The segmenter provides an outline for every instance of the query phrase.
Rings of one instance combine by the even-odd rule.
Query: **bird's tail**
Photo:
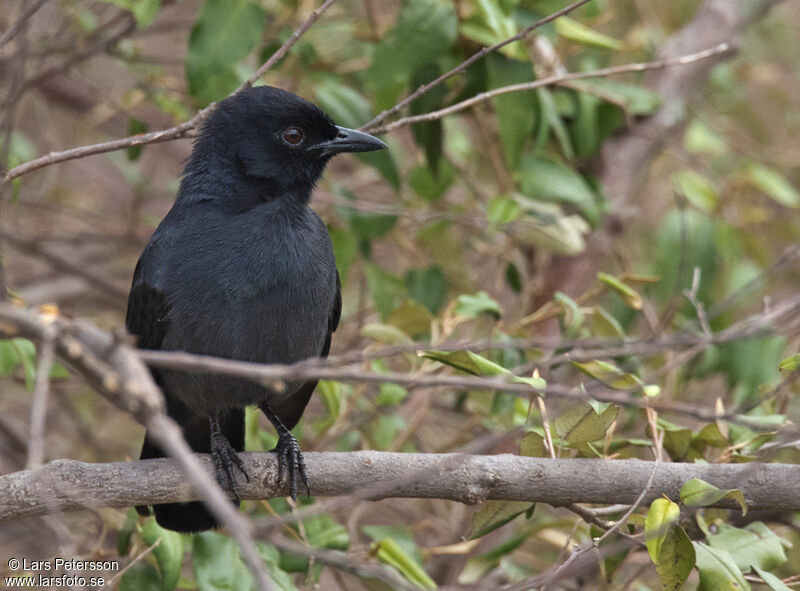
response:
[[[218,523],[202,502],[195,502],[158,504],[153,506],[157,523],[167,529],[185,533],[199,532],[217,527]],[[244,451],[244,409],[232,409],[221,416],[219,421],[222,432],[236,451]],[[184,438],[195,453],[210,453],[210,433],[208,420],[195,420],[183,428]],[[146,434],[140,456],[142,460],[167,456]],[[143,516],[148,516],[151,512],[149,506],[137,506],[136,511]]]

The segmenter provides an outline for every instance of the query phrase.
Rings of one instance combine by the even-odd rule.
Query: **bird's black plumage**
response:
[[[203,125],[185,169],[176,201],[145,247],[134,272],[126,323],[141,348],[175,350],[263,363],[291,363],[312,357],[327,356],[341,312],[341,290],[330,238],[323,222],[308,205],[312,191],[330,157],[341,152],[368,151],[387,147],[373,136],[336,126],[320,108],[286,91],[264,86],[245,90],[222,101]],[[293,497],[297,488],[297,475],[307,484],[300,448],[288,431],[299,421],[317,381],[289,383],[280,393],[250,381],[220,375],[194,374],[162,369],[152,371],[165,394],[169,414],[181,425],[191,449],[212,454],[220,483],[236,494],[234,471],[244,469],[236,453],[244,448],[244,406],[258,405],[277,429],[280,474],[288,473]],[[155,505],[156,518],[162,526],[179,531],[200,531],[217,525],[201,502]],[[146,435],[141,455],[142,460],[165,455]]]

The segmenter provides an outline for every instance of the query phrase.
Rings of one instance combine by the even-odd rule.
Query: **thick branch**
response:
[[[368,498],[438,498],[473,504],[493,499],[539,502],[560,506],[576,503],[615,504],[634,504],[653,473],[653,463],[637,460],[551,459],[503,455],[430,454],[361,451],[345,453],[305,453],[312,494],[318,496],[348,495],[371,487],[375,492]],[[91,507],[126,507],[135,505],[195,500],[200,498],[186,481],[185,474],[172,459],[96,464],[67,460],[53,461],[38,472],[22,471],[0,477],[0,521]],[[643,500],[645,504],[662,495],[678,500],[680,487],[691,478],[700,478],[721,488],[738,488],[743,492],[750,510],[769,509],[800,510],[800,497],[797,493],[800,466],[785,464],[707,464],[663,463],[658,466],[648,492]],[[263,499],[286,494],[286,488],[275,489],[276,466],[274,453],[243,453],[242,458],[251,477],[249,482],[239,481],[239,493],[242,499]],[[212,474],[212,461],[205,455],[199,457],[208,473]],[[714,506],[737,508],[734,502],[722,501]]]

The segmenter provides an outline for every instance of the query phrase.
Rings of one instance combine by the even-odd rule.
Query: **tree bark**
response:
[[[492,500],[543,502],[557,507],[577,503],[612,504],[633,504],[645,488],[654,469],[653,483],[643,499],[645,504],[663,495],[678,501],[681,485],[693,478],[700,478],[720,488],[737,488],[743,491],[749,510],[771,509],[800,510],[800,494],[796,485],[800,478],[800,466],[784,464],[718,464],[656,463],[638,460],[548,459],[509,455],[426,454],[358,451],[349,453],[311,452],[305,454],[312,494],[316,496],[354,495],[372,500],[402,497],[446,499],[471,504]],[[85,463],[73,460],[57,460],[35,471],[21,471],[0,477],[0,521],[36,516],[48,513],[100,507],[126,507],[136,505],[195,500],[201,498],[190,487],[183,472],[172,459],[151,460],[100,464]],[[242,499],[263,499],[286,494],[286,487],[275,487],[276,467],[274,453],[241,453],[251,481],[238,480],[239,494]],[[210,457],[198,456],[209,474],[213,473]],[[713,506],[738,508],[733,501],[723,500]]]

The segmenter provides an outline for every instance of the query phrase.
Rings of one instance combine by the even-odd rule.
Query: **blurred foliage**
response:
[[[357,156],[358,168],[335,163],[320,188],[324,202],[317,204],[330,229],[344,289],[344,316],[333,350],[420,343],[417,351],[362,363],[369,371],[458,372],[481,376],[508,376],[532,387],[530,398],[502,392],[437,391],[434,402],[419,389],[320,382],[314,405],[295,431],[305,449],[340,450],[451,451],[486,434],[498,435],[496,450],[531,456],[651,459],[656,427],[666,460],[678,462],[754,462],[797,413],[795,375],[799,367],[796,335],[764,336],[703,346],[703,318],[716,333],[796,291],[797,268],[770,268],[799,241],[800,175],[797,65],[784,57],[800,50],[797,24],[772,15],[745,35],[738,57],[713,68],[708,86],[687,112],[685,132],[655,161],[631,212],[617,212],[601,185],[601,149],[663,103],[638,75],[511,93],[438,121],[425,122],[386,137],[392,150]],[[267,78],[315,101],[341,125],[357,127],[489,44],[496,43],[567,4],[560,0],[413,0],[390,2],[342,1],[319,19]],[[545,572],[558,562],[561,549],[600,538],[602,531],[558,510],[526,503],[491,501],[469,514],[434,502],[360,514],[348,509],[313,515],[277,532],[306,545],[384,564],[415,587],[434,590],[443,579],[487,589]],[[646,544],[621,551],[602,539],[599,571],[585,588],[679,589],[688,580],[703,589],[786,588],[780,579],[797,572],[797,527],[753,521],[735,526],[734,511],[706,508],[723,497],[747,509],[742,493],[691,480],[681,491],[681,504],[661,498],[631,515],[621,530]],[[149,115],[177,121],[231,92],[282,44],[308,13],[309,4],[290,0],[203,0],[188,12],[179,86],[167,66],[147,59],[148,39],[119,42],[113,59],[137,82],[119,98],[130,134],[158,128]],[[551,75],[651,59],[667,36],[690,20],[699,2],[650,3],[597,0],[535,33],[563,63],[545,65],[532,41],[513,42],[411,103],[408,114],[428,113],[489,90]],[[253,581],[232,539],[217,531],[181,537],[131,513],[113,523],[120,555],[132,559],[153,548],[121,577],[120,589],[252,589]],[[737,410],[736,419],[706,422],[675,414],[649,421],[640,410],[597,402],[569,403],[534,395],[551,383],[586,391],[603,386],[630,394]],[[258,548],[277,589],[334,588],[333,568],[260,542]],[[666,348],[651,355],[618,354],[569,360],[570,339],[612,339],[615,344],[649,342],[678,331],[696,336],[699,347],[692,357]],[[36,359],[32,342],[15,339],[0,343],[0,373],[33,386]],[[174,17],[173,2],[153,0],[106,0],[134,17],[143,34]],[[155,188],[146,168],[150,145],[108,162],[138,194]],[[64,2],[64,18],[80,39],[89,39],[101,25],[95,3]],[[620,215],[626,233],[611,232],[613,257],[585,259],[593,234],[604,231]],[[250,450],[271,450],[276,438],[248,411],[247,442]],[[20,129],[7,141],[10,166],[32,158],[37,149]],[[285,499],[242,504],[253,519],[292,511]],[[493,342],[492,350],[439,350],[445,342]],[[134,225],[149,233],[155,217],[132,206]],[[564,339],[555,349],[518,344],[533,337]],[[799,461],[791,446],[767,456],[785,462]],[[387,584],[355,571],[367,589],[387,589]],[[13,185],[13,202],[24,202],[24,180]],[[156,190],[168,203],[174,184]],[[569,263],[589,259],[590,270]],[[642,571],[645,547],[651,568]],[[52,376],[67,376],[59,365]]]

